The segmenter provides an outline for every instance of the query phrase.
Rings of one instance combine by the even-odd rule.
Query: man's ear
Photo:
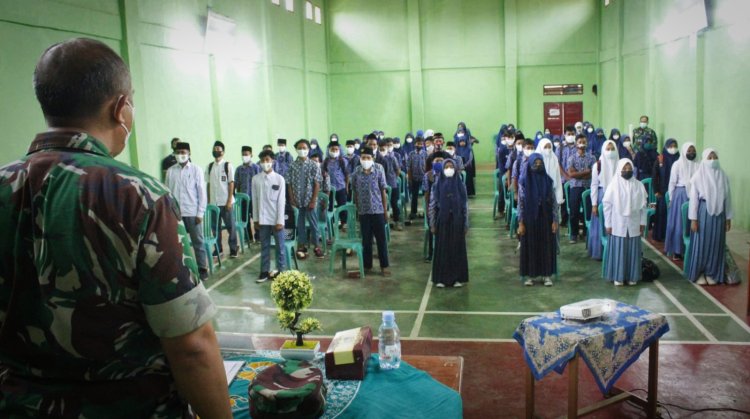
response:
[[[113,106],[112,112],[113,118],[117,124],[126,124],[125,115],[125,109],[128,105],[127,104],[127,95],[120,95],[116,101],[114,101]]]

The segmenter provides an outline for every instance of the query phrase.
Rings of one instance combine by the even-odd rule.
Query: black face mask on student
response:
[[[545,169],[543,165],[533,165],[531,169],[532,169],[533,172],[539,173],[544,171]]]
[[[217,151],[213,151],[212,154],[214,158],[218,158],[221,157],[222,153],[223,152]]]
[[[633,176],[633,171],[622,171],[621,174],[622,177],[627,180],[631,179]]]
[[[687,153],[686,156],[687,159],[691,161],[693,161],[696,157],[696,153]]]

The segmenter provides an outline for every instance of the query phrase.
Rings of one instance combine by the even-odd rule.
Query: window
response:
[[[306,1],[305,7],[306,7],[305,15],[306,19],[311,20],[313,20],[313,5],[310,1]]]
[[[279,6],[281,1],[282,0],[271,0],[271,2],[275,5]]]
[[[559,84],[555,85],[543,85],[543,95],[579,95],[583,94],[583,84]]]
[[[322,15],[321,8],[317,6],[315,6],[315,23],[320,24],[322,23]]]
[[[292,12],[294,11],[294,0],[285,0],[285,7],[287,11]]]

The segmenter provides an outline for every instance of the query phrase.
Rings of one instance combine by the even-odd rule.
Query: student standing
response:
[[[297,240],[299,247],[297,254],[298,258],[303,259],[307,257],[307,244],[308,240],[307,229],[307,224],[309,224],[312,236],[312,242],[314,246],[314,253],[317,258],[325,257],[319,244],[318,215],[315,211],[317,207],[317,197],[323,180],[319,166],[308,158],[310,144],[306,139],[300,139],[294,144],[298,157],[290,166],[285,179],[290,199],[291,205],[299,210],[297,222]]]
[[[277,273],[286,269],[285,238],[284,230],[286,198],[285,200],[286,183],[284,178],[273,170],[274,154],[270,151],[262,151],[260,155],[260,165],[262,169],[261,173],[253,177],[252,184],[252,191],[256,201],[253,207],[253,219],[259,232],[261,247],[261,271],[256,282],[261,283],[274,278]],[[270,272],[271,257],[270,252],[272,235],[276,243],[276,272]]]
[[[223,160],[225,147],[221,141],[215,141],[212,154],[214,158],[214,162],[210,163],[207,170],[207,175],[209,182],[208,195],[210,204],[217,205],[220,209],[220,221],[217,225],[218,229],[214,231],[219,248],[219,254],[213,255],[220,257],[223,252],[222,235],[222,231],[225,227],[229,232],[230,258],[236,258],[238,245],[233,207],[234,201],[234,169],[230,162]]]
[[[670,198],[670,202],[667,214],[667,223],[664,252],[675,260],[681,259],[685,251],[683,239],[682,216],[681,209],[683,204],[688,201],[688,196],[691,185],[691,179],[698,170],[700,164],[697,159],[697,151],[695,146],[692,142],[687,142],[682,145],[679,159],[674,163],[671,169],[668,191]]]
[[[439,175],[439,180],[433,184],[430,196],[429,213],[430,232],[436,237],[432,269],[432,280],[438,288],[451,287],[460,287],[469,281],[466,242],[469,226],[467,192],[464,183],[460,180],[454,159],[448,158],[443,161],[443,168]]]
[[[665,195],[669,188],[671,169],[673,165],[679,158],[678,149],[678,144],[675,139],[671,138],[666,141],[661,154],[658,157],[652,170],[652,186],[654,190],[656,201],[656,210],[654,220],[654,225],[652,231],[652,238],[658,242],[663,242],[666,236],[667,220],[667,207],[665,199]]]
[[[549,287],[553,285],[551,277],[556,272],[558,216],[557,201],[553,185],[553,181],[547,173],[542,154],[534,153],[527,160],[527,169],[519,184],[518,219],[518,234],[521,242],[520,263],[520,276],[525,279],[524,286],[534,286],[534,277],[543,277],[544,285]],[[557,170],[557,165],[552,167]]]
[[[277,142],[278,149],[278,153],[276,154],[275,163],[276,164],[275,169],[280,176],[286,177],[289,168],[293,161],[291,154],[287,150],[287,139],[278,139]]]
[[[389,143],[392,148],[392,139],[388,138],[379,143],[379,154],[375,161],[383,167],[385,172],[386,184],[391,188],[392,192],[389,197],[390,201],[393,223],[398,231],[404,228],[399,224],[400,218],[400,209],[398,204],[400,198],[398,190],[398,181],[400,173],[400,168],[396,159],[389,150]]]
[[[475,186],[476,166],[475,168],[474,156],[472,146],[469,142],[469,136],[464,130],[459,130],[456,134],[456,151],[457,155],[462,161],[466,175],[466,179],[465,180],[467,193],[469,197],[473,197],[476,195]]]
[[[450,157],[444,151],[438,151],[429,156],[426,160],[425,169],[425,173],[423,177],[422,187],[424,194],[424,199],[425,215],[428,216],[429,205],[431,201],[431,193],[434,185],[438,180],[443,168],[443,161]],[[425,258],[425,262],[428,263],[432,261],[433,257],[433,236],[432,232],[428,230],[428,253]]]
[[[579,134],[576,139],[576,145],[577,149],[576,153],[570,156],[567,163],[570,188],[569,193],[570,229],[570,243],[573,244],[577,243],[580,227],[586,235],[586,229],[581,210],[582,199],[582,195],[585,189],[589,188],[591,183],[591,168],[595,162],[594,157],[586,151],[587,145],[587,137],[583,134]],[[587,206],[590,203],[582,203]]]
[[[207,257],[204,245],[203,222],[207,201],[203,172],[199,167],[190,162],[190,144],[178,141],[175,145],[175,151],[174,155],[176,163],[167,170],[165,182],[180,206],[180,214],[186,229],[190,236],[201,279],[206,279],[208,276]]]
[[[252,214],[252,198],[252,178],[256,175],[261,172],[260,166],[253,162],[252,151],[252,147],[248,146],[243,146],[241,150],[243,164],[238,167],[235,171],[234,180],[235,193],[243,193],[248,195],[251,199],[248,209],[247,203],[243,202],[241,210],[243,214],[247,213]],[[248,221],[246,237],[251,238],[251,223]]]
[[[382,276],[390,276],[388,253],[385,231],[385,224],[387,220],[387,205],[385,173],[380,165],[375,164],[372,148],[367,147],[361,149],[360,158],[361,166],[357,168],[352,176],[352,188],[360,224],[360,230],[362,234],[363,256],[364,267],[367,271],[372,269],[373,261],[372,242],[374,236],[377,246]]]
[[[607,188],[602,201],[606,232],[609,236],[607,248],[606,261],[604,268],[604,279],[614,282],[614,286],[631,285],[636,285],[641,277],[641,269],[642,253],[641,236],[645,227],[646,215],[647,193],[642,183],[633,177],[634,165],[629,159],[621,159],[618,163],[615,177]]]
[[[323,161],[324,157],[322,149],[319,146],[318,140],[314,138],[310,140],[310,151],[308,157],[310,159],[312,159],[317,156],[321,162]]]
[[[606,140],[602,147],[599,158],[596,163],[592,168],[591,192],[590,194],[591,214],[590,227],[587,238],[587,249],[589,257],[596,260],[602,260],[603,247],[601,239],[602,226],[599,213],[604,195],[608,187],[617,174],[616,173],[617,163],[619,159],[619,154],[615,142],[611,140]]]
[[[571,178],[568,174],[568,166],[569,158],[577,152],[576,141],[576,128],[570,126],[566,126],[564,134],[564,141],[557,151],[557,157],[560,164],[560,168],[562,175],[563,188],[567,182],[569,182]],[[562,224],[566,224],[569,217],[567,210],[567,205],[562,205],[561,210],[562,215],[561,220]]]
[[[334,207],[338,207],[347,203],[347,192],[349,181],[349,171],[347,161],[341,155],[340,148],[338,142],[331,142],[328,146],[328,151],[329,157],[325,159],[323,166],[323,173],[329,176],[331,186],[331,190],[334,191],[333,199],[330,200],[328,210],[333,211]],[[345,211],[341,216],[339,229],[346,225],[347,215]]]
[[[691,222],[691,251],[686,271],[688,279],[700,285],[713,285],[725,282],[725,261],[726,233],[730,230],[733,212],[730,187],[728,178],[720,166],[718,154],[714,149],[708,148],[703,151],[702,160],[698,169],[692,178],[689,196],[689,210],[688,217]]]
[[[166,174],[169,168],[178,163],[177,162],[175,154],[176,150],[176,144],[181,140],[176,137],[172,139],[170,145],[172,152],[163,159],[161,163],[162,176],[162,180],[165,181],[166,179]]]
[[[407,159],[407,179],[409,184],[411,201],[409,219],[406,224],[410,224],[416,218],[417,214],[419,199],[419,191],[422,185],[424,176],[427,153],[423,148],[424,141],[421,137],[417,137],[415,143],[415,148],[409,155]]]

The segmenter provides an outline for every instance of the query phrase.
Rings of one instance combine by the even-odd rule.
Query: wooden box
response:
[[[326,377],[329,379],[352,380],[363,380],[367,370],[367,366],[371,354],[372,332],[369,326],[341,331],[336,333],[327,350],[325,356],[325,363]]]

